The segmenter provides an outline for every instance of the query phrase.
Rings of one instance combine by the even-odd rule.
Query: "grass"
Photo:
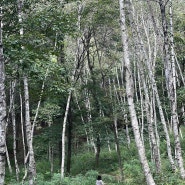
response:
[[[108,185],[146,185],[145,179],[143,173],[140,163],[135,145],[132,143],[129,150],[127,147],[121,146],[121,153],[123,162],[124,176],[124,182],[119,182],[120,177],[119,172],[118,160],[116,151],[112,150],[111,152],[108,152],[107,148],[102,148],[100,155],[100,160],[99,165],[100,166],[96,167],[95,162],[95,157],[94,153],[84,150],[72,156],[71,168],[71,172],[70,176],[68,176],[61,180],[60,175],[60,170],[59,162],[57,158],[54,161],[54,174],[50,175],[50,165],[48,161],[44,159],[37,161],[37,177],[36,184],[39,185],[90,185],[95,184],[96,178],[98,174],[101,174],[104,182]],[[155,173],[155,169],[153,163],[149,162],[153,176],[155,181],[157,185],[185,185],[185,183],[180,177],[178,171],[172,172],[166,153],[165,143],[161,143],[161,153],[162,171],[159,175]],[[17,185],[22,184],[15,181],[15,174],[13,174],[14,178],[7,172],[6,181],[7,181],[6,185]],[[149,161],[150,160],[148,156]]]

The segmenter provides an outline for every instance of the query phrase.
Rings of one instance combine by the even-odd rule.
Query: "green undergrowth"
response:
[[[104,182],[108,185],[146,185],[146,183],[137,152],[137,150],[134,144],[132,144],[129,149],[126,147],[121,147],[121,153],[123,162],[124,180],[123,182],[119,182],[120,180],[117,152],[113,150],[109,153],[106,148],[102,148],[100,155],[99,164],[96,168],[95,161],[95,156],[93,152],[85,151],[78,153],[72,156],[71,167],[71,174],[61,180],[60,175],[60,167],[58,159],[54,159],[54,172],[52,175],[50,172],[50,165],[48,160],[44,159],[37,161],[37,174],[36,185],[91,185],[95,184],[96,178],[98,174],[101,174]],[[185,182],[181,179],[179,175],[179,171],[172,172],[167,156],[165,145],[166,143],[161,143],[161,159],[162,167],[160,175],[155,173],[155,168],[154,164],[150,161],[149,153],[147,154],[150,167],[152,173],[155,181],[157,185],[185,185]],[[7,181],[6,185],[19,185],[22,183],[17,183],[13,177],[7,174]],[[29,183],[24,183],[26,185]],[[22,174],[23,177],[23,171]]]

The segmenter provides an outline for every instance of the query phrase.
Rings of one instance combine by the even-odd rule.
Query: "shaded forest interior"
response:
[[[0,5],[0,162],[0,185],[91,185],[96,183],[97,176],[101,175],[105,184],[114,185],[137,185],[141,184],[152,185],[164,185],[185,184],[185,171],[184,167],[185,153],[185,49],[185,0],[147,0],[143,1],[133,0],[78,0],[16,0],[1,0]]]

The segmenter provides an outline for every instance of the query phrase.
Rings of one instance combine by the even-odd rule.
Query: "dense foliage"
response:
[[[79,185],[90,185],[95,184],[97,175],[102,174],[103,181],[107,184],[122,184],[131,185],[146,184],[134,138],[126,93],[125,78],[125,71],[123,57],[123,44],[121,40],[120,25],[119,1],[105,0],[62,1],[56,0],[30,0],[22,3],[21,21],[20,14],[19,1],[3,0],[0,4],[3,12],[2,21],[3,25],[2,34],[6,79],[5,84],[7,108],[6,142],[7,148],[7,157],[5,184],[15,185],[23,183],[28,184],[29,175],[24,179],[29,162],[25,161],[29,148],[29,144],[26,140],[27,134],[25,122],[26,111],[24,95],[25,87],[23,81],[26,74],[28,78],[30,111],[30,121],[33,126],[33,147],[37,173],[35,181],[37,185]],[[166,84],[164,57],[164,42],[163,24],[158,1],[130,1],[125,1],[126,22],[133,80],[134,103],[139,125],[140,133],[145,149],[150,168],[156,184],[185,184],[177,168],[174,172],[171,166],[167,155],[165,132],[163,128],[159,106],[156,102],[156,95],[150,73],[154,74],[156,85],[170,137],[172,155],[175,156],[175,144],[173,132],[171,105]],[[184,108],[185,100],[185,58],[184,54],[185,48],[185,18],[184,13],[185,5],[183,0],[174,0],[173,5],[173,33],[168,30],[168,38],[173,34],[174,43],[170,43],[175,49],[175,66],[177,93],[177,111],[179,123],[178,127],[181,141],[182,155],[185,156],[184,134],[185,114]],[[149,118],[153,119],[152,125],[161,161],[161,170],[158,174],[155,162],[155,153],[150,133]],[[65,176],[61,179],[61,162],[64,157],[62,150],[65,150]],[[170,22],[170,0],[166,5],[166,19]],[[20,172],[17,171],[15,156],[16,156]],[[152,64],[151,71],[147,66],[147,61]],[[147,102],[146,88],[150,103]],[[123,179],[121,179],[120,171],[123,171]],[[12,111],[15,115],[15,128],[13,116]],[[63,144],[62,136],[65,136]],[[11,85],[15,81],[15,86]]]

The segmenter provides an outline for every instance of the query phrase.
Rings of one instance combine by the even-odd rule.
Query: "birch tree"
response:
[[[133,80],[131,68],[131,62],[129,58],[128,41],[128,37],[126,25],[125,16],[125,5],[124,0],[119,0],[120,12],[121,30],[123,49],[123,64],[125,69],[126,87],[127,100],[128,102],[129,110],[131,121],[132,126],[135,138],[135,140],[139,155],[142,166],[146,180],[147,184],[150,185],[155,185],[155,183],[149,167],[145,152],[145,149],[140,135],[138,121],[136,113],[135,108],[133,97]]]
[[[151,48],[152,44],[150,44],[149,36],[147,32],[146,26],[143,19],[143,25],[145,32],[149,48],[148,47],[149,52],[148,53],[146,47],[144,47],[144,43],[140,29],[138,25],[139,22],[138,19],[137,13],[131,0],[130,1],[131,3],[132,25],[131,27],[133,31],[134,42],[139,46],[141,47],[137,47],[136,51],[137,57],[135,58],[139,58],[138,62],[137,62],[140,75],[138,76],[139,80],[140,78],[142,79],[143,87],[144,91],[148,94],[146,91],[146,85],[145,81],[143,81],[145,79],[144,74],[148,75],[149,77],[149,82],[154,92],[154,95],[159,109],[159,113],[164,132],[165,134],[166,142],[168,157],[171,164],[172,170],[175,170],[175,165],[174,160],[172,155],[172,151],[170,139],[166,121],[165,118],[161,100],[160,101],[160,96],[159,94],[155,75],[154,75],[156,59],[156,53],[157,51],[155,42],[156,34],[156,26],[155,20],[151,19],[155,22],[153,23],[154,35],[154,49]],[[142,61],[146,61],[144,63],[140,62]],[[149,95],[144,95],[146,97]],[[153,28],[149,29],[152,30],[152,29]],[[149,55],[146,54],[149,53]],[[152,53],[153,50],[153,55]]]
[[[173,128],[175,143],[175,149],[177,161],[178,166],[180,170],[180,172],[182,179],[185,179],[185,171],[183,163],[183,159],[182,154],[180,140],[178,127],[179,123],[177,111],[177,102],[176,83],[176,69],[175,60],[174,47],[173,32],[173,28],[172,9],[172,1],[170,0],[169,2],[169,6],[170,24],[170,50],[171,62],[172,74],[170,78],[173,78],[169,81],[171,82],[169,90],[170,92],[171,110],[172,118]]]
[[[16,123],[15,108],[15,94],[16,80],[15,80],[11,82],[10,95],[10,102],[11,110],[11,114],[13,129],[13,147],[14,159],[16,174],[16,178],[18,182],[19,180],[19,174],[20,172],[17,159],[17,130]]]
[[[80,55],[80,50],[81,46],[80,45],[80,41],[78,37],[77,40],[77,45],[75,59],[74,68],[72,72],[72,75],[70,81],[71,88],[69,89],[67,101],[65,111],[65,113],[62,126],[62,152],[61,169],[61,179],[63,179],[65,174],[64,175],[65,159],[65,139],[66,129],[67,119],[70,107],[70,104],[73,92],[73,89],[78,78],[78,70],[80,67],[80,63],[81,61],[78,56]],[[80,27],[81,15],[83,7],[82,4],[79,4],[78,9],[78,20],[77,24],[79,31],[80,29]]]
[[[26,72],[24,72],[23,81],[24,87],[24,91],[25,109],[25,120],[26,136],[27,144],[28,148],[27,155],[24,162],[27,163],[28,163],[28,171],[29,185],[33,185],[35,183],[36,173],[36,166],[35,162],[33,146],[33,142],[32,127],[30,117],[30,106],[29,97],[28,78]],[[18,19],[20,26],[21,24],[20,32],[20,36],[23,37],[24,32],[22,24],[23,20],[23,10],[22,10],[24,3],[23,1],[17,0],[18,14]],[[27,173],[26,171],[24,178],[23,176],[23,181],[25,180]],[[24,48],[22,45],[22,50],[23,52]],[[23,61],[22,58],[21,60]]]
[[[182,179],[185,179],[185,170],[183,165],[183,161],[181,147],[179,134],[178,127],[179,123],[177,111],[177,104],[176,83],[176,69],[175,60],[174,49],[173,34],[172,5],[172,1],[169,1],[170,20],[169,25],[170,25],[170,29],[168,29],[168,24],[166,14],[167,14],[166,9],[168,1],[162,0],[159,1],[161,16],[163,28],[164,43],[163,50],[164,60],[166,76],[165,76],[168,93],[168,97],[170,101],[171,113],[171,118],[174,137],[175,143],[175,153],[178,167],[179,167]]]
[[[3,27],[2,18],[3,14],[2,13],[2,7],[0,7],[0,185],[2,185],[4,184],[5,172],[5,168],[6,144],[6,103],[5,86],[5,76],[4,61],[3,46],[2,31]]]

